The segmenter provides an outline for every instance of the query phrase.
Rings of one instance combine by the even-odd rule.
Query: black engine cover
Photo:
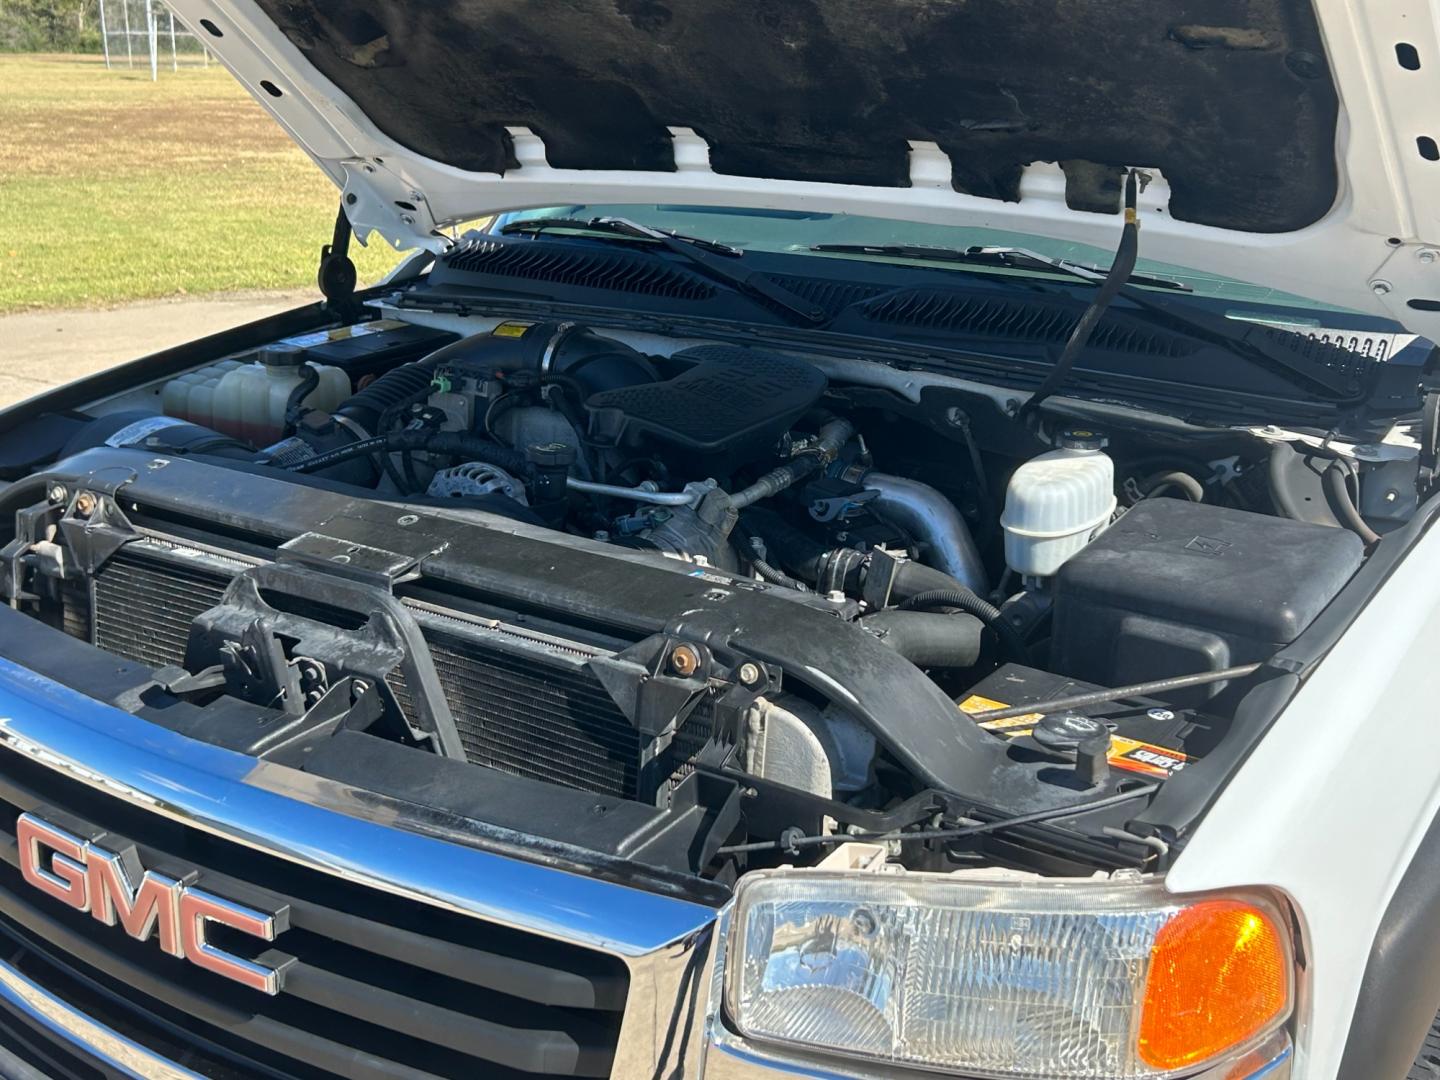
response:
[[[727,464],[739,464],[767,451],[823,394],[827,381],[824,374],[807,362],[780,354],[728,345],[707,345],[677,353],[673,359],[695,365],[680,375],[664,382],[628,386],[595,394],[586,403],[592,417],[592,437],[615,444],[654,442],[691,451],[715,467],[719,458]]]

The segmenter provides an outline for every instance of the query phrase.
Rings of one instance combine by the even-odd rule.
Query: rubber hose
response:
[[[791,577],[751,552],[748,557],[751,564],[758,576],[763,580],[772,584],[790,588],[802,592],[810,592],[809,588],[802,582]]]
[[[767,560],[768,550],[764,540],[752,532],[743,521],[736,521],[734,528],[734,538],[737,542],[736,546],[742,557],[749,561],[756,575],[766,582],[804,592],[811,591],[805,583],[790,576]]]
[[[380,434],[380,419],[390,410],[407,402],[428,389],[440,357],[439,353],[392,369],[350,397],[335,409],[335,414],[344,416],[354,421],[373,434]]]
[[[954,608],[977,618],[995,633],[1006,653],[1017,662],[1029,665],[1030,661],[1028,648],[1016,630],[1005,621],[1000,610],[968,589],[951,588],[925,592],[911,597],[898,606],[901,611],[923,610],[943,607]]]
[[[821,425],[815,452],[776,468],[745,488],[730,495],[731,505],[737,510],[743,509],[759,501],[772,497],[817,471],[835,458],[854,434],[854,426],[847,420],[838,417]]]
[[[771,510],[756,508],[745,511],[741,523],[747,534],[762,536],[772,561],[814,589],[840,589],[852,593],[858,591],[863,581],[863,554],[853,549],[843,548],[831,550],[788,522],[783,516]]]
[[[454,456],[495,465],[521,478],[533,475],[533,467],[524,454],[498,445],[474,433],[462,432],[401,431],[340,447],[296,464],[290,471],[302,473],[312,473],[336,464],[379,451],[389,452],[418,450]]]
[[[891,591],[891,597],[895,602],[900,603],[927,593],[946,591],[958,591],[982,600],[975,592],[963,583],[940,570],[915,561],[906,561],[897,568]]]
[[[774,511],[756,508],[747,511],[742,519],[748,531],[763,538],[772,557],[783,569],[817,588],[838,588],[850,593],[859,592],[869,571],[861,553],[849,548],[828,549],[794,526]],[[958,590],[974,594],[965,584],[942,571],[915,561],[905,561],[898,566],[891,587],[891,598],[898,602],[926,592]]]
[[[293,433],[300,417],[303,402],[319,386],[319,371],[310,363],[301,363],[300,368],[302,373],[301,380],[292,390],[287,399],[283,423],[283,435],[288,436]]]
[[[1376,544],[1381,540],[1381,536],[1366,523],[1351,497],[1348,486],[1348,468],[1338,459],[1330,464],[1325,471],[1323,478],[1334,509],[1343,524],[1362,538],[1367,547]]]
[[[373,438],[350,443],[296,463],[288,468],[289,471],[305,474],[311,473],[384,449],[386,441],[383,437]]]
[[[1205,491],[1201,482],[1190,474],[1180,470],[1170,470],[1153,474],[1140,482],[1140,489],[1144,497],[1149,498],[1168,488],[1178,488],[1193,502],[1199,503],[1205,500]]]
[[[1296,453],[1287,442],[1273,442],[1270,447],[1268,467],[1269,490],[1272,500],[1282,515],[1293,520],[1302,521],[1306,520],[1302,515],[1293,500],[1287,486],[1286,469],[1289,460],[1288,455]]]
[[[875,613],[860,619],[860,625],[877,636],[882,642],[920,668],[971,668],[979,661],[985,625],[980,619],[968,614],[948,614],[919,611],[898,611],[893,610]]]
[[[752,484],[731,496],[731,504],[738,510],[778,494],[819,469],[821,464],[820,457],[812,455],[783,465],[765,474]]]

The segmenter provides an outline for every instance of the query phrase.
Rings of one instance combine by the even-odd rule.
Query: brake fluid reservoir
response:
[[[1104,439],[1093,431],[1071,430],[1057,438],[1057,448],[1021,464],[1009,482],[1001,523],[1004,531],[1006,564],[1021,577],[1050,577],[1068,559],[1108,526],[1116,506],[1113,462],[1103,450]]]
[[[284,432],[285,418],[291,395],[306,379],[304,353],[300,349],[278,346],[260,350],[255,362],[239,365],[224,374],[213,392],[211,416],[207,422],[191,416],[195,422],[206,423],[215,430],[240,438],[253,446],[266,446],[281,438]],[[308,408],[331,412],[351,394],[349,378],[341,368],[311,363],[307,365],[317,373],[318,381],[301,403]]]

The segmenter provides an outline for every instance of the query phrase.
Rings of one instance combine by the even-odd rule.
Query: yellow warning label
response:
[[[1183,769],[1189,758],[1183,752],[1112,733],[1107,759],[1112,767],[1139,773],[1161,779],[1167,779]],[[999,720],[977,722],[978,727],[999,733],[1009,739],[1031,734],[1034,725],[1044,714],[1036,712]],[[1009,708],[1009,704],[979,695],[971,695],[957,705],[966,715],[974,715],[993,710]]]
[[[506,322],[497,325],[492,332],[492,336],[511,338],[520,338],[534,324],[523,322]]]
[[[1003,731],[1008,735],[1018,735],[1028,733],[1033,723],[1041,717],[1042,713],[1032,713],[1001,720],[977,722],[977,726],[990,731]],[[979,695],[971,695],[958,704],[961,711],[971,715],[1010,707],[1007,703],[1002,702]],[[1024,731],[1016,731],[1015,728],[1024,728]]]
[[[1182,752],[1118,735],[1112,735],[1110,751],[1107,756],[1111,766],[1163,779],[1168,778],[1183,769],[1188,759]]]
[[[284,339],[282,343],[301,348],[310,348],[330,342],[346,340],[406,327],[407,323],[397,320],[383,319],[327,330],[317,331]]]

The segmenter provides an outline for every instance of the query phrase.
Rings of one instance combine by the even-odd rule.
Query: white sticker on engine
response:
[[[140,443],[151,434],[168,427],[185,425],[189,422],[177,418],[162,416],[155,416],[146,418],[125,426],[105,440],[105,445],[116,448],[131,447]]]

